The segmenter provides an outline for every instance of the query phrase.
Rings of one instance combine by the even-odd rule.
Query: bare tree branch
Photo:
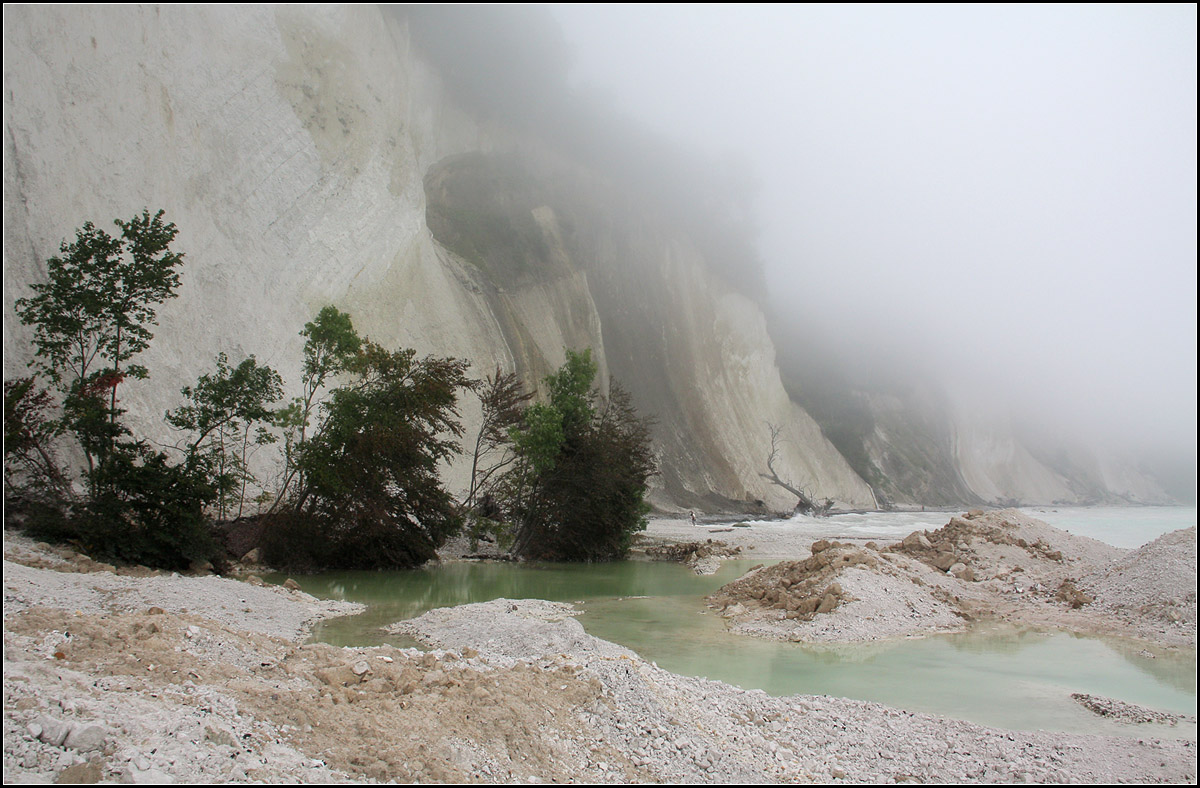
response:
[[[759,473],[760,477],[787,490],[797,497],[798,501],[793,511],[816,516],[826,516],[833,505],[833,501],[827,498],[819,504],[811,493],[794,482],[781,478],[775,466],[779,452],[781,428],[767,421],[771,436],[771,449],[767,458],[767,466],[769,473]]]
[[[470,487],[463,503],[464,509],[470,509],[485,492],[494,474],[514,462],[516,458],[510,447],[509,430],[520,423],[525,405],[533,396],[525,391],[516,373],[504,373],[498,365],[495,372],[483,380],[477,381],[474,388],[482,406],[482,422],[476,438],[472,459]],[[498,453],[499,457],[494,457],[485,465],[489,456]]]

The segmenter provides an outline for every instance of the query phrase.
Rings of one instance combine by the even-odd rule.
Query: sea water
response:
[[[1193,507],[1027,507],[1022,511],[1049,524],[1073,534],[1090,537],[1114,546],[1131,549],[1139,547],[1167,532],[1197,526],[1197,509]]]
[[[1100,695],[1164,711],[1196,716],[1196,651],[1151,650],[1129,641],[1001,628],[853,646],[813,647],[728,634],[722,618],[705,606],[702,598],[752,567],[753,561],[727,561],[716,575],[703,577],[678,564],[628,561],[593,565],[454,563],[408,571],[331,573],[299,579],[305,590],[318,596],[367,603],[365,614],[323,622],[314,638],[337,645],[414,644],[403,637],[385,634],[382,627],[430,609],[500,598],[539,598],[574,603],[584,613],[578,618],[589,634],[624,645],[671,672],[714,679],[780,696],[798,693],[849,697],[1011,729],[1039,729],[1132,736],[1196,737],[1195,723],[1174,726],[1128,725],[1097,717],[1070,698],[1072,693]],[[1076,533],[1131,547],[1195,522],[1195,508],[1075,509],[1026,509],[1029,514]],[[917,528],[935,529],[947,523],[948,513],[877,513],[839,516],[816,522],[814,537],[901,538]]]
[[[1135,549],[1163,534],[1198,524],[1196,507],[1022,507],[1020,511],[1073,534],[1090,537],[1118,547]],[[798,515],[786,522],[802,524],[807,532],[818,538],[853,537],[883,541],[898,541],[916,530],[934,531],[946,525],[950,517],[962,511],[940,511],[900,512],[874,512],[834,515],[822,518]],[[749,521],[751,525],[771,526],[779,524],[779,520]]]

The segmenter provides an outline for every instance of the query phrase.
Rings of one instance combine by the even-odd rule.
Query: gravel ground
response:
[[[1196,782],[1196,742],[1008,732],[901,711],[872,703],[822,697],[775,698],[715,682],[670,674],[621,647],[586,635],[568,605],[531,600],[504,600],[432,612],[402,626],[434,649],[346,648],[300,643],[312,621],[357,610],[355,605],[319,601],[301,592],[214,577],[116,574],[107,566],[6,534],[4,630],[4,782],[102,781],[139,782],[662,782],[1175,782]],[[721,534],[734,547],[753,543]],[[1155,565],[1175,566],[1159,555]]]
[[[1114,563],[1087,574],[1079,581],[1080,588],[1095,597],[1094,607],[1126,622],[1139,632],[1160,630],[1164,627],[1190,630],[1194,639],[1197,621],[1196,566],[1197,528],[1191,527],[1166,534],[1119,559]]]
[[[504,666],[531,664],[547,669],[564,668],[597,681],[602,690],[598,699],[576,711],[593,747],[615,780],[687,783],[810,782],[1122,782],[1193,781],[1196,765],[1194,742],[1120,739],[1063,734],[1010,732],[888,708],[879,704],[826,697],[800,696],[776,698],[716,682],[671,674],[619,647],[588,636],[574,619],[571,606],[537,600],[496,600],[491,602],[433,611],[396,627],[439,647],[477,650],[480,657]]]

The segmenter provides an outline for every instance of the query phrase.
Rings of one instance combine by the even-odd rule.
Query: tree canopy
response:
[[[650,423],[637,415],[629,395],[614,382],[607,400],[592,389],[597,368],[588,349],[581,353],[568,350],[564,366],[546,379],[549,401],[528,407],[523,424],[512,432],[513,442],[520,461],[509,477],[505,501],[516,529],[513,551],[521,557],[565,561],[604,561],[625,557],[636,533],[645,529],[649,507],[645,500],[648,478],[656,471],[650,443]]]
[[[177,296],[183,254],[169,249],[178,231],[174,224],[164,221],[162,209],[152,217],[147,209],[129,221],[115,220],[122,233],[116,238],[88,222],[76,231],[76,241],[60,245],[60,255],[47,259],[47,282],[30,285],[35,296],[16,300],[16,312],[21,321],[33,328],[34,367],[66,396],[67,416],[92,466],[108,452],[124,432],[118,425],[117,388],[125,377],[144,378],[149,374],[143,366],[127,363],[149,346],[158,304]]]
[[[306,380],[317,381],[323,360],[334,360],[344,379],[320,406],[321,420],[314,430],[292,446],[297,482],[268,529],[268,557],[279,564],[314,567],[375,568],[414,566],[433,558],[436,550],[462,523],[453,498],[440,483],[439,465],[459,452],[458,391],[468,384],[465,361],[447,358],[417,358],[414,349],[390,350],[358,337],[347,315],[331,308],[306,327]]]

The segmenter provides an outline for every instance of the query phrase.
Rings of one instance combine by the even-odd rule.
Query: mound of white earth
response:
[[[1167,645],[1194,645],[1196,613],[1195,528],[1166,536],[1133,553],[1062,531],[1014,509],[952,517],[941,529],[914,531],[901,542],[883,547],[871,542],[863,545],[818,540],[811,545],[812,557],[758,569],[718,590],[708,598],[736,633],[811,643],[850,643],[959,630],[979,619],[1006,620],[1020,625],[1142,637]]]
[[[1130,620],[1154,621],[1190,631],[1194,640],[1197,621],[1196,565],[1197,529],[1193,527],[1165,534],[1105,567],[1084,576],[1079,583],[1080,588],[1095,598],[1094,605]]]

